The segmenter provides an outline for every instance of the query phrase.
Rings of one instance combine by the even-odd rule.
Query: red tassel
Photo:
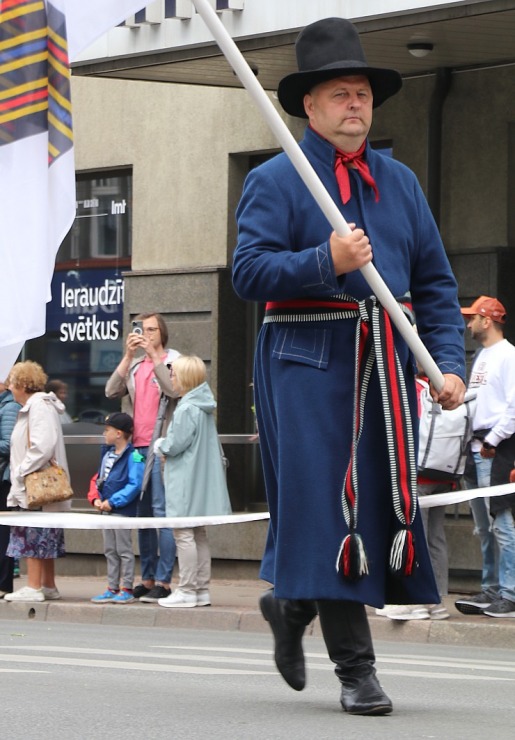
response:
[[[414,570],[415,564],[415,550],[414,537],[412,532],[409,529],[407,533],[406,552],[406,558],[405,562],[404,571],[406,576],[412,575]]]
[[[337,556],[336,567],[337,571],[345,578],[351,580],[356,580],[369,573],[366,552],[361,537],[355,533],[351,533],[346,536],[342,542]]]

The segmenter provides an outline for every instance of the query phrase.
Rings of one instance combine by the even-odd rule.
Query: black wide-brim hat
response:
[[[402,78],[397,70],[369,67],[357,31],[353,24],[346,19],[334,17],[317,21],[305,27],[298,37],[295,46],[298,67],[299,71],[288,75],[281,80],[278,87],[278,98],[284,110],[292,116],[307,118],[303,101],[305,95],[317,84],[341,76],[365,75],[369,80],[373,95],[373,107],[376,108],[400,90],[402,86]]]

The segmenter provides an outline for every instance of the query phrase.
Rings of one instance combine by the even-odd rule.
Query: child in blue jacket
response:
[[[129,441],[133,431],[133,419],[128,414],[117,412],[106,418],[104,433],[107,449],[103,455],[98,473],[92,478],[88,499],[92,505],[102,513],[123,516],[136,516],[138,497],[141,491],[145,462],[145,458],[133,446]],[[107,562],[108,587],[105,592],[90,599],[94,603],[108,603],[125,604],[134,601],[133,588],[135,565],[135,559],[132,543],[132,530],[128,529],[103,529],[104,551]]]

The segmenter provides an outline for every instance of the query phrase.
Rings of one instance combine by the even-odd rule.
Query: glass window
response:
[[[73,226],[61,245],[57,258],[57,263],[66,262],[79,262],[95,260],[129,259],[131,250],[132,174],[130,170],[99,173],[78,174],[77,179],[76,217]]]
[[[124,283],[122,272],[130,269],[131,242],[132,174],[131,169],[81,173],[77,175],[77,209],[74,224],[59,250],[52,282],[52,299],[47,305],[46,336],[28,342],[25,349],[25,357],[39,362],[51,380],[61,380],[67,384],[66,408],[70,416],[77,421],[95,421],[121,406],[119,401],[109,401],[104,394],[105,383],[118,364],[123,354],[123,321]]]

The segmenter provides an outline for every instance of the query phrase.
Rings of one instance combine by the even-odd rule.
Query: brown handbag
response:
[[[30,510],[36,510],[47,504],[56,503],[72,499],[73,493],[66,471],[57,463],[55,459],[49,461],[48,466],[40,470],[27,474],[24,478],[27,496],[27,508]],[[30,441],[29,430],[27,427],[28,442],[30,447]]]

